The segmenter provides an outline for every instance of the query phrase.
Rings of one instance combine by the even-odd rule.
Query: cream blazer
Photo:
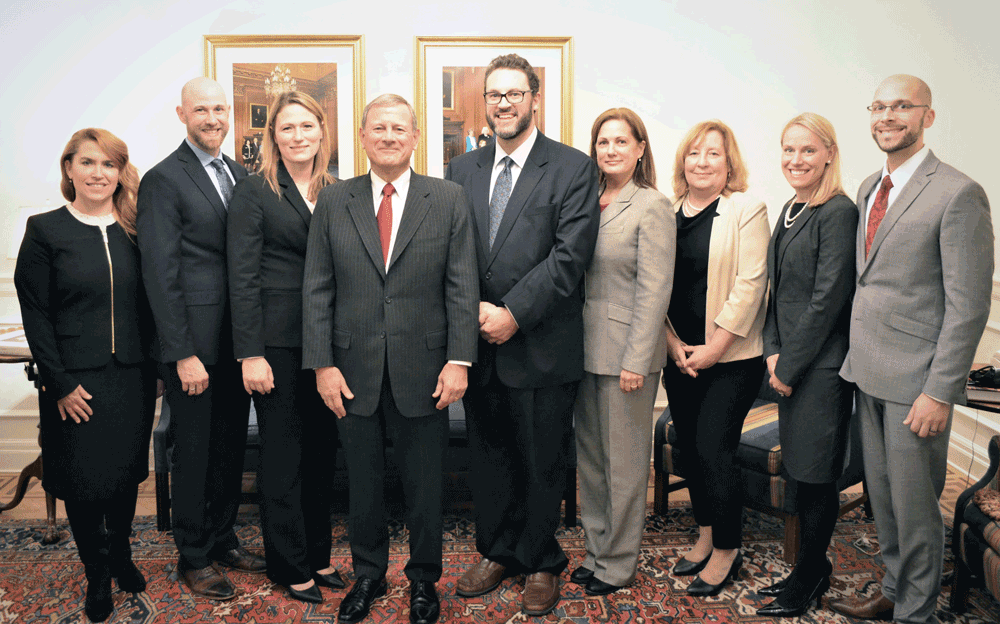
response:
[[[622,369],[644,375],[659,371],[665,365],[667,357],[665,326],[666,313],[672,289],[676,237],[676,218],[666,197],[654,189],[637,187],[631,180],[620,192],[617,198],[601,214],[599,231],[594,256],[585,276],[584,333],[584,370],[592,374],[618,376]]]
[[[771,233],[764,203],[743,193],[734,193],[720,198],[710,240],[706,302],[706,338],[713,333],[716,325],[736,335],[737,339],[721,358],[720,362],[738,361],[761,356],[763,352],[762,332],[766,313],[765,299],[767,291],[767,250]],[[681,209],[683,201],[672,198],[675,212]],[[685,266],[677,266],[676,271],[687,270]]]

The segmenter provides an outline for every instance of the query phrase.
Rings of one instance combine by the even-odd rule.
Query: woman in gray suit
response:
[[[330,135],[323,109],[313,98],[299,90],[278,95],[270,107],[261,170],[237,183],[229,208],[227,243],[235,357],[241,360],[244,388],[252,396],[257,410],[262,442],[258,481],[262,500],[261,514],[268,578],[286,587],[294,599],[320,603],[323,599],[317,584],[336,589],[346,586],[336,569],[330,565],[331,539],[329,475],[337,438],[335,419],[316,391],[314,372],[302,370],[302,285],[309,225],[319,190],[335,181],[327,170],[330,154]]]
[[[652,415],[660,370],[666,362],[665,319],[672,286],[675,242],[675,223],[669,200],[655,189],[655,170],[644,123],[628,108],[614,108],[599,115],[592,128],[591,156],[600,169],[600,228],[593,260],[586,274],[586,299],[583,312],[584,330],[584,376],[578,393],[575,428],[581,496],[582,523],[585,531],[586,559],[570,576],[591,595],[605,595],[630,584],[635,578],[643,529],[651,447]]]
[[[801,525],[802,542],[795,568],[787,578],[759,592],[777,598],[757,611],[760,615],[792,617],[800,615],[829,588],[831,566],[826,557],[839,506],[836,482],[844,468],[854,387],[837,374],[847,353],[851,303],[855,280],[855,241],[859,212],[842,189],[836,136],[831,122],[814,113],[802,113],[790,121],[782,132],[782,171],[796,195],[786,203],[770,241],[767,253],[770,295],[764,330],[764,350],[771,386],[779,393],[779,427],[783,464],[798,485],[796,498]]]

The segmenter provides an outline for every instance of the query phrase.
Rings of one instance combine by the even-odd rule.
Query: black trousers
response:
[[[436,581],[441,577],[443,521],[442,516],[443,456],[448,440],[448,418],[447,409],[425,416],[407,418],[400,413],[393,398],[387,368],[383,375],[379,406],[371,417],[349,414],[337,421],[349,471],[349,515],[348,526],[354,571],[358,577],[380,578],[385,576],[388,567],[389,547],[388,520],[385,507],[386,440],[391,440],[393,457],[399,468],[407,508],[406,523],[409,530],[410,558],[403,571],[410,581]]]
[[[137,499],[137,486],[131,484],[107,499],[99,500],[80,500],[68,499],[64,501],[67,516],[80,557],[85,566],[106,565],[111,557],[120,556],[130,556],[129,541],[131,534]]]
[[[713,547],[720,549],[733,549],[741,546],[742,516],[744,484],[741,471],[735,461],[743,423],[759,391],[765,367],[760,358],[720,363],[699,372],[696,379],[682,373],[671,360],[663,370],[663,379],[676,432],[678,449],[691,459],[688,487],[695,519],[698,525],[712,527]]]
[[[558,575],[567,567],[568,560],[554,536],[560,521],[560,508],[567,470],[567,454],[572,438],[573,409],[579,381],[551,387],[522,389],[506,387],[494,373],[485,386],[468,389],[465,399],[469,439],[475,458],[473,474],[477,548],[481,555],[504,565],[513,571],[527,573],[546,571]]]
[[[205,367],[209,375],[209,386],[201,395],[190,396],[182,390],[174,362],[167,367],[166,397],[171,413],[169,436],[172,442],[171,465],[171,498],[173,534],[179,553],[179,564],[188,569],[199,569],[210,565],[213,553],[221,553],[240,546],[233,529],[239,504],[249,416],[250,397],[243,388],[240,364],[233,360]]]
[[[309,582],[312,572],[329,567],[332,539],[330,512],[332,493],[330,477],[336,456],[337,437],[336,416],[324,404],[316,388],[315,372],[301,369],[301,349],[267,347],[264,354],[274,374],[274,388],[269,394],[253,394],[261,437],[260,465],[257,480],[261,501],[261,520],[268,577],[277,584],[289,585]]]

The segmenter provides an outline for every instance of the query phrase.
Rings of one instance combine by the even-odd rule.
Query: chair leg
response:
[[[783,556],[784,561],[790,565],[794,565],[797,559],[801,536],[801,529],[800,520],[798,515],[790,515],[785,520]]]
[[[966,601],[969,588],[972,582],[972,575],[965,563],[960,560],[956,560],[955,563],[952,588],[949,604],[949,609],[956,614],[963,614],[966,610]]]
[[[668,496],[666,493],[666,483],[667,479],[661,471],[655,471],[654,480],[654,511],[658,514],[662,515],[666,510]]]

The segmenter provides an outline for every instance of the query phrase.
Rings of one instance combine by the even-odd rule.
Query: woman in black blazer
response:
[[[230,203],[227,227],[228,263],[235,355],[241,360],[245,390],[252,395],[257,411],[262,443],[258,476],[267,576],[275,583],[286,586],[294,598],[315,603],[324,600],[317,584],[338,589],[345,586],[337,570],[331,566],[330,478],[334,454],[327,452],[336,446],[336,419],[317,393],[314,372],[302,370],[302,286],[309,222],[319,191],[334,180],[327,171],[330,155],[330,135],[322,107],[309,95],[296,91],[281,93],[271,105],[260,171],[238,182]]]
[[[91,128],[74,133],[61,157],[61,190],[69,205],[28,219],[14,275],[26,338],[41,377],[40,410],[41,443],[45,454],[44,490],[64,500],[67,515],[88,580],[84,611],[92,621],[103,621],[112,613],[111,578],[116,578],[120,588],[131,593],[145,591],[146,579],[132,562],[129,541],[139,485],[148,475],[148,451],[157,393],[156,371],[149,357],[154,329],[140,274],[138,252],[134,243],[136,194],[139,178],[124,142],[106,130]]]
[[[787,578],[759,592],[777,598],[757,611],[760,615],[793,617],[801,614],[828,589],[832,566],[825,557],[840,508],[836,483],[844,469],[854,386],[839,377],[839,370],[847,353],[851,303],[855,282],[855,251],[858,210],[842,189],[836,135],[829,121],[815,113],[804,113],[789,121],[782,133],[782,171],[796,194],[784,207],[770,241],[767,258],[771,292],[764,326],[764,354],[770,375],[769,384],[779,393],[779,427],[783,464],[798,485],[796,501],[801,522],[802,544],[794,570]]]

